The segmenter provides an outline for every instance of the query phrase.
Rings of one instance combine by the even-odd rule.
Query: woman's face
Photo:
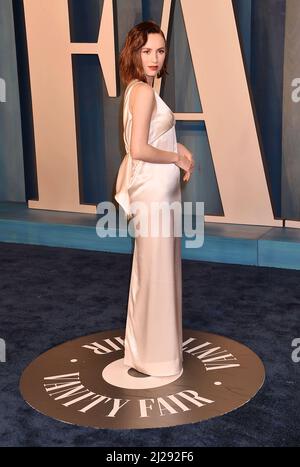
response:
[[[166,52],[165,43],[164,39],[161,34],[157,33],[148,33],[148,39],[145,45],[141,49],[141,59],[144,71],[147,78],[154,78],[161,69],[162,69],[165,58]]]

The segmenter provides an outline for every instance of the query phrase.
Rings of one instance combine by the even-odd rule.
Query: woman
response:
[[[181,202],[180,169],[184,171],[184,180],[188,181],[194,167],[193,157],[186,147],[176,141],[174,114],[154,90],[153,86],[155,77],[161,78],[167,73],[166,62],[167,47],[164,34],[156,23],[150,21],[137,24],[127,35],[124,47],[120,56],[120,73],[123,83],[127,85],[124,95],[123,117],[124,131],[124,141],[127,154],[123,160],[118,173],[115,198],[125,211],[128,217],[143,218],[131,208],[136,201],[142,203],[142,211],[149,216],[151,205],[156,202]],[[160,235],[136,236],[135,241],[128,304],[124,346],[124,364],[146,375],[159,376],[179,375],[182,371],[182,289],[181,266],[181,240],[179,236],[174,236],[174,228],[168,237]]]

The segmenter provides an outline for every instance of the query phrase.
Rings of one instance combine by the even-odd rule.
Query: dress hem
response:
[[[149,363],[146,365],[140,365],[136,363],[130,363],[129,359],[124,358],[124,365],[135,369],[140,372],[147,374],[150,376],[174,376],[180,373],[183,369],[182,364],[182,359],[181,362],[180,368],[178,368],[178,361],[170,361],[154,363]],[[170,366],[173,366],[175,363],[175,369],[170,371]]]

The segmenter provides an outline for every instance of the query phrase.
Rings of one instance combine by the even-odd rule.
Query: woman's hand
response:
[[[188,159],[189,163],[189,164],[184,163],[184,168],[182,165],[181,167],[185,172],[185,174],[183,178],[183,181],[188,181],[194,169],[195,162],[194,161],[192,153],[183,145],[181,143],[177,143],[177,145],[178,153],[186,159]]]
[[[178,160],[175,164],[180,168],[187,172],[189,171],[191,167],[191,163],[190,159],[186,157],[186,156],[181,153],[178,152],[178,156],[179,156]]]

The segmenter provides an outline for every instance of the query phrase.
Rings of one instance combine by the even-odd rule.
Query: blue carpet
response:
[[[1,302],[0,338],[5,339],[7,348],[7,363],[0,363],[0,446],[149,446],[154,447],[211,446],[300,446],[300,364],[292,361],[292,340],[300,336],[300,271],[272,268],[183,260],[183,327],[220,334],[236,340],[250,347],[262,360],[266,369],[266,380],[264,386],[250,402],[240,408],[222,416],[198,423],[167,428],[136,430],[100,430],[69,425],[44,416],[28,406],[23,400],[18,389],[19,379],[26,366],[41,353],[68,340],[99,331],[125,328],[127,299],[132,255],[18,244],[0,243],[0,268]]]

